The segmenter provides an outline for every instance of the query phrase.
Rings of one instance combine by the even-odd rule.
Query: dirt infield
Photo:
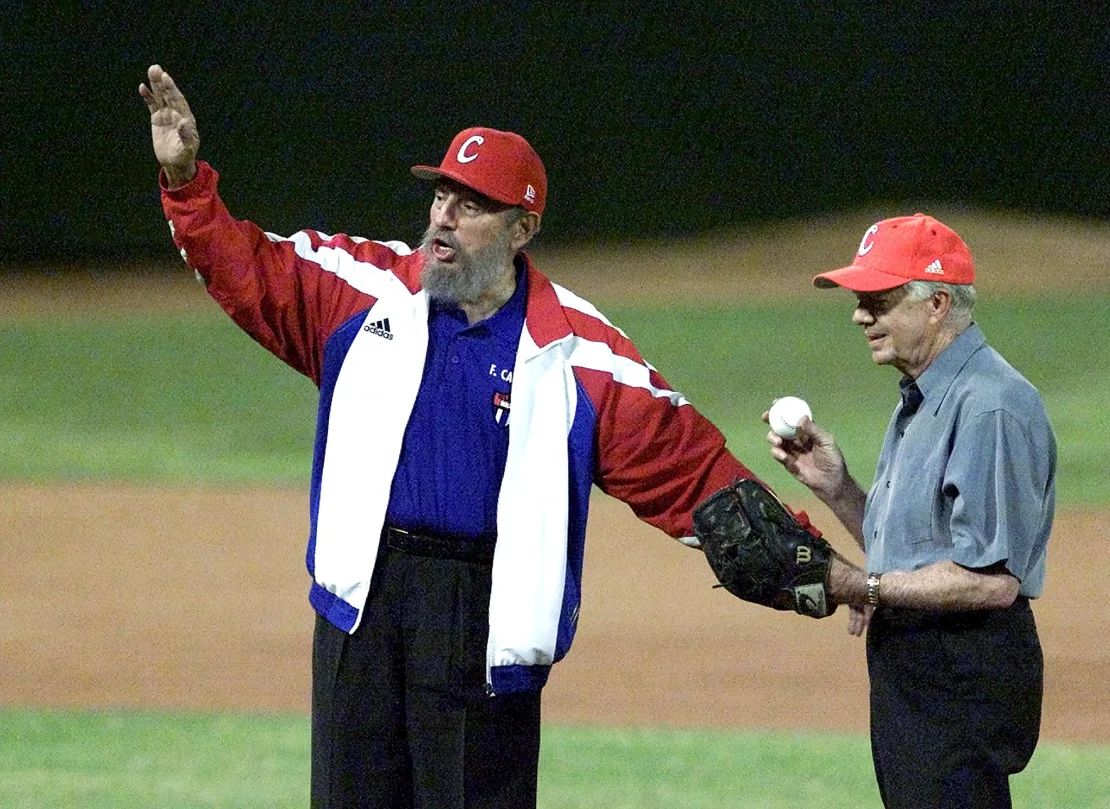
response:
[[[43,486],[0,486],[0,593],[0,646],[4,663],[0,704],[307,711],[311,621],[303,562],[305,495],[297,490],[173,489],[95,485]],[[862,731],[866,728],[866,683],[862,642],[847,635],[842,614],[821,622],[744,605],[715,589],[703,558],[636,520],[624,505],[597,494],[588,536],[583,608],[575,647],[555,671],[546,693],[545,716],[552,721],[639,725],[780,727]],[[1106,699],[1109,658],[1106,612],[1091,607],[1092,594],[1103,592],[1110,568],[1098,547],[1106,514],[1068,511],[1057,520],[1048,591],[1035,608],[1046,656],[1045,738],[1110,742],[1110,706]],[[832,534],[834,545],[849,552],[847,536]],[[821,506],[803,503],[820,520]]]
[[[307,496],[301,489],[0,484],[0,705],[50,705],[307,711],[311,625],[303,560]],[[550,721],[641,725],[778,727],[865,731],[867,719],[863,642],[847,635],[843,614],[821,622],[750,607],[713,588],[705,560],[638,521],[624,505],[596,494],[589,531],[580,630],[572,653],[556,668],[546,693],[545,716]],[[1108,617],[1100,602],[1110,571],[1104,536],[1110,513],[1066,508],[1059,513],[1051,547],[1047,591],[1035,608],[1046,656],[1044,738],[1110,744]],[[805,289],[805,277],[844,258],[845,233],[860,231],[854,220],[794,226],[733,241],[731,259],[721,243],[691,243],[663,262],[655,248],[629,248],[604,259],[572,251],[549,255],[547,267],[557,279],[597,298],[657,298],[690,265],[704,269],[682,294],[697,301],[780,294],[784,278],[788,289]],[[166,275],[60,273],[52,277],[0,278],[0,318],[35,316],[39,312],[129,312],[202,306],[203,294],[179,267]],[[986,256],[1001,266],[1032,259],[1075,270],[1057,275],[1059,285],[1103,289],[1110,256],[1106,234],[1061,224],[1062,240],[1011,244],[1022,230],[1009,219],[1007,225],[980,224],[983,234],[1003,226],[1014,238]],[[979,285],[1033,293],[1014,276]],[[798,500],[823,527],[836,524],[826,510]],[[858,560],[845,534],[831,533],[834,545]],[[815,240],[806,251],[782,247],[805,235]],[[738,256],[752,271],[736,271]],[[956,216],[952,223],[975,242]]]

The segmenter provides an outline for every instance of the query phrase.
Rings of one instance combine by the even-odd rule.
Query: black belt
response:
[[[419,534],[393,527],[387,526],[382,531],[381,544],[388,549],[412,555],[469,562],[474,562],[488,564],[492,563],[496,539],[491,537],[455,537],[440,535]]]
[[[1019,595],[1011,606],[1001,610],[939,611],[879,606],[874,617],[894,628],[970,628],[982,625],[1003,613],[1029,610],[1029,598]]]

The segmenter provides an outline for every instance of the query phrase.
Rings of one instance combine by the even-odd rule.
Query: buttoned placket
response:
[[[892,472],[901,467],[897,460],[901,444],[910,423],[922,404],[924,396],[915,381],[905,381],[900,386],[902,404],[895,420],[895,437],[891,455],[895,460],[888,466],[886,478],[883,482],[884,493],[882,510],[885,515],[888,506],[889,491],[892,486]],[[876,521],[872,534],[872,539],[878,542],[880,534],[880,527],[885,524],[885,519]]]

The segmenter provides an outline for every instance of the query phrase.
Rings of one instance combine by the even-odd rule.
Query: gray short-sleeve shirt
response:
[[[874,480],[866,502],[863,527],[870,571],[912,570],[946,559],[969,568],[984,568],[1000,562],[1021,582],[1021,595],[1039,597],[1044,585],[1046,548],[1054,516],[1056,451],[1055,439],[1038,391],[986,343],[981,330],[973,324],[958,336],[915,381],[902,379],[903,401],[896,407],[885,437]]]

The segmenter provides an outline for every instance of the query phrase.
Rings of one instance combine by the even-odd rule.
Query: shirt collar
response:
[[[909,415],[915,413],[919,408],[924,398],[922,391],[915,380],[908,377],[904,377],[899,381],[900,392],[902,403],[901,410],[904,414]]]
[[[939,408],[940,402],[960,371],[974,353],[985,344],[985,337],[977,325],[973,323],[959,334],[933,361],[915,381],[925,400]]]

